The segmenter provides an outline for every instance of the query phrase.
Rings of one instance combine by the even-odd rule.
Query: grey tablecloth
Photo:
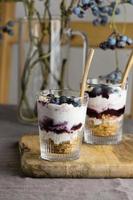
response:
[[[37,131],[37,128],[33,126],[32,127],[20,124],[17,119],[16,112],[16,107],[10,106],[0,106],[0,200],[133,200],[133,179],[79,179],[37,179],[24,177],[21,172],[19,159],[18,146],[17,142],[22,135],[27,132],[33,132]],[[124,125],[125,132],[133,132],[133,125],[131,120],[127,120]]]

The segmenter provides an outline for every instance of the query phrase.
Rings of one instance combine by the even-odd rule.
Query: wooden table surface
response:
[[[39,178],[32,178],[24,177],[21,171],[20,166],[20,159],[18,149],[18,142],[23,134],[29,132],[29,133],[37,131],[37,127],[24,125],[18,122],[16,114],[16,107],[10,106],[0,106],[0,200],[54,200],[101,200],[133,200],[133,179],[122,179],[118,178],[110,179],[58,179],[52,178],[54,179],[47,178],[43,179]],[[129,133],[133,133],[133,122],[130,120],[126,120],[124,124],[124,131]]]

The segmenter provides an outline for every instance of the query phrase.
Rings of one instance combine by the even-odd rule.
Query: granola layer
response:
[[[62,154],[67,154],[72,153],[76,151],[77,151],[78,147],[79,146],[80,146],[81,141],[81,137],[77,137],[77,138],[71,141],[69,141],[63,142],[59,144],[55,144],[53,140],[51,139],[46,140],[45,143],[45,144],[47,147],[48,149],[46,150],[51,152],[49,153]]]
[[[89,119],[88,117],[87,122],[87,127],[91,132],[93,135],[98,136],[112,136],[116,135],[119,131],[119,130],[121,127],[121,122],[123,118],[123,116],[119,117],[116,117],[108,115],[103,115],[101,119],[97,122],[97,119],[95,118],[91,118]]]

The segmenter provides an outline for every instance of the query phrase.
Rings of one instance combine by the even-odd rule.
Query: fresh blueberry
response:
[[[57,99],[54,98],[50,99],[50,103],[56,104],[56,100]]]
[[[81,11],[81,7],[76,7],[73,9],[73,13],[77,15],[77,16],[80,15]]]
[[[101,7],[99,8],[102,13],[108,13],[109,9],[108,7],[104,6],[105,7]]]
[[[3,28],[3,32],[6,33],[7,33],[12,36],[13,34],[14,36],[14,31],[9,27],[8,26],[4,26]]]
[[[108,100],[109,96],[109,90],[107,86],[106,86],[102,88],[102,96],[103,98],[107,98]]]
[[[120,14],[120,9],[118,8],[115,9],[115,14],[118,15]]]
[[[66,103],[67,103],[67,97],[65,96],[61,96],[60,98],[60,102],[61,104]]]
[[[101,95],[102,91],[102,89],[100,85],[94,88],[95,91],[93,92],[95,92],[97,96]]]
[[[94,16],[99,16],[100,13],[99,10],[93,10],[92,13]]]
[[[106,50],[108,47],[108,43],[107,42],[104,42],[100,43],[99,47],[104,50]]]
[[[126,35],[122,35],[121,37],[120,35],[120,40],[124,42],[127,42],[128,38]]]
[[[93,20],[93,25],[97,26],[98,25],[102,22],[101,21],[99,18],[97,18]]]
[[[94,16],[99,16],[99,12],[100,14],[99,9],[97,6],[93,6],[95,7],[91,7],[93,8],[91,9]]]
[[[108,76],[107,74],[107,79],[110,80],[110,81],[115,79],[115,73],[114,72],[110,73]]]
[[[113,10],[110,6],[108,10],[108,15],[111,16],[112,16],[113,12]]]
[[[108,40],[109,45],[112,45],[110,46],[116,45],[116,38],[112,37],[109,37]]]
[[[115,75],[115,79],[117,82],[121,81],[122,77],[122,72],[118,72],[118,74],[116,71]]]
[[[61,104],[60,99],[59,97],[55,97],[53,100],[53,104],[54,103],[58,105],[60,105]]]
[[[107,86],[106,90],[108,94],[109,94],[113,93],[113,89],[111,87]]]
[[[117,43],[117,47],[120,48],[124,48],[126,45],[127,44],[123,41],[118,41]]]
[[[84,12],[82,11],[81,10],[80,14],[76,15],[80,18],[83,18],[84,16]]]
[[[69,98],[67,98],[67,104],[71,104],[75,101],[73,99]]]
[[[72,103],[73,106],[76,107],[80,106],[81,104],[80,100],[74,100]]]
[[[95,7],[93,6],[97,6],[96,5],[95,1],[91,0],[90,3],[90,8]]]
[[[88,91],[89,97],[90,97],[94,98],[95,96],[96,98],[97,94],[94,86],[93,91],[92,89],[89,93]]]
[[[129,45],[133,44],[133,40],[130,38],[127,39],[127,44]]]
[[[72,104],[74,107],[78,107],[79,106],[78,102],[74,102],[74,100]]]
[[[117,68],[116,67],[115,71],[112,72],[104,76],[102,76],[101,75],[102,79],[104,79],[109,82],[115,82],[113,81],[118,82],[121,80],[122,76],[122,72]]]
[[[85,12],[90,6],[89,4],[84,4],[83,6],[82,4],[82,8]]]

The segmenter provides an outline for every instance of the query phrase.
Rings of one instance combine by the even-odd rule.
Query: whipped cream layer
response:
[[[80,105],[82,106],[75,107],[71,104],[69,104],[65,103],[60,105],[49,103],[43,105],[42,103],[38,103],[38,120],[42,122],[45,120],[49,119],[53,120],[53,125],[66,124],[64,125],[68,127],[66,127],[68,131],[73,132],[74,132],[74,130],[72,131],[70,130],[74,127],[79,125],[80,123],[83,126],[85,122],[86,110],[86,106],[84,105]],[[81,126],[78,128],[82,128]]]
[[[100,113],[107,110],[118,110],[124,107],[125,107],[126,102],[127,90],[123,89],[119,87],[119,89],[117,86],[117,91],[114,90],[114,92],[109,94],[109,97],[107,98],[105,98],[101,95],[99,95],[95,97],[89,97],[89,99],[88,108],[89,108],[98,112],[99,113]]]

